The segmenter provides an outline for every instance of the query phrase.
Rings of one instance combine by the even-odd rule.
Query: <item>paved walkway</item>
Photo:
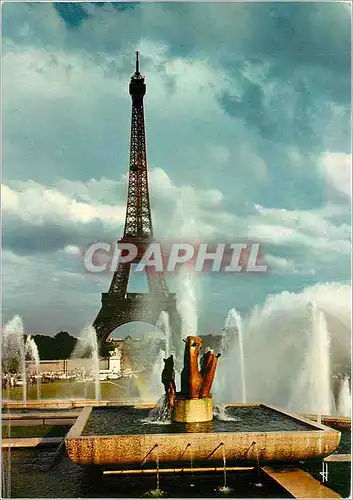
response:
[[[276,481],[279,485],[295,498],[307,499],[318,498],[322,499],[335,498],[341,498],[340,495],[323,485],[308,473],[298,468],[285,468],[263,467],[263,472]]]
[[[321,423],[329,427],[336,428],[340,429],[351,428],[351,418],[349,417],[345,417],[333,416],[325,415],[321,417]],[[316,422],[317,422],[317,416],[314,414],[301,414],[305,417]]]
[[[71,410],[66,412],[47,412],[39,413],[41,412],[11,413],[2,413],[1,417],[3,421],[6,420],[15,420],[48,419],[69,419],[67,418],[73,419],[77,418],[80,412],[81,411],[72,412]]]
[[[2,448],[21,448],[36,447],[51,446],[55,446],[62,442],[63,437],[38,437],[34,438],[6,438],[2,440]]]
[[[114,400],[90,400],[72,399],[52,400],[48,399],[34,400],[27,400],[26,409],[37,409],[48,408],[55,411],[55,408],[72,410],[89,406],[117,406],[122,405],[133,406],[142,404],[152,408],[156,405],[156,400],[147,401],[143,402],[140,398],[133,398],[129,399],[121,398]],[[22,401],[14,401],[2,400],[2,409],[13,409],[15,410],[24,407]],[[113,382],[114,385],[117,385]]]
[[[327,462],[351,462],[351,454],[332,454],[324,458],[324,461]]]

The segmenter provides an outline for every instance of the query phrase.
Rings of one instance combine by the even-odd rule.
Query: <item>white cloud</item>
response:
[[[296,234],[295,230],[283,226],[271,224],[257,223],[251,225],[249,228],[248,235],[250,239],[252,238],[261,241],[279,244],[285,243],[293,239]]]
[[[352,157],[350,154],[340,153],[334,153],[326,153],[322,155],[319,165],[322,172],[328,185],[334,187],[339,192],[345,194],[343,195],[351,196],[352,190]]]
[[[7,47],[3,57],[4,87],[6,92],[5,96],[16,95],[21,101],[25,96],[31,106],[37,106],[38,113],[38,95],[47,104],[52,101],[58,105],[65,104],[65,100],[74,98],[77,105],[81,105],[89,95],[93,97],[95,91],[99,91],[103,78],[106,85],[105,92],[123,93],[124,87],[121,82],[117,84],[116,80],[106,74],[103,67],[95,63],[89,56],[83,57],[83,54],[71,52],[70,54],[62,50],[57,49],[53,52],[39,48],[12,45]],[[16,104],[13,100],[5,99],[5,105]],[[26,79],[26,86],[22,84]],[[78,89],[85,91],[78,93]],[[86,84],[89,78],[89,86]],[[11,81],[11,89],[9,86]]]
[[[151,187],[151,192],[153,196],[155,195],[163,199],[164,198],[168,199],[172,197],[173,199],[178,195],[178,190],[176,186],[172,182],[168,175],[163,169],[159,168],[154,168],[149,170],[149,183]]]
[[[74,197],[81,201],[92,203],[120,203],[121,199],[126,196],[127,190],[127,175],[119,181],[102,177],[98,179],[92,178],[86,181],[74,181],[67,179],[60,179],[56,185],[57,189],[69,197]]]
[[[62,330],[67,330],[76,335],[88,322],[93,320],[99,306],[100,293],[107,290],[110,275],[104,275],[101,282],[84,273],[81,261],[76,255],[58,252],[54,254],[39,254],[23,257],[5,249],[2,254],[3,268],[2,278],[3,294],[3,304],[6,311],[5,320],[9,320],[16,313],[24,317],[26,333],[40,331],[50,335]]]
[[[80,255],[81,253],[81,251],[79,247],[74,245],[68,245],[64,247],[63,252],[70,255]]]
[[[21,255],[19,255],[9,250],[4,249],[3,252],[2,256],[4,261],[6,261],[9,265],[14,266],[19,266],[23,265],[24,266],[28,263],[28,259],[27,256]]]
[[[286,275],[290,274],[307,275],[314,276],[316,273],[313,267],[308,267],[302,264],[296,264],[293,260],[269,254],[266,257],[266,262],[269,266],[269,272],[277,274],[282,274]]]
[[[5,211],[12,212],[18,212],[20,207],[19,208],[19,203],[18,194],[9,187],[6,185],[1,184],[1,191],[2,207]]]
[[[177,185],[172,180],[162,169],[151,169],[150,174],[150,181],[152,197],[156,210],[153,216],[157,223],[158,232],[162,237],[173,238],[209,239],[218,235],[224,236],[229,228],[228,224],[229,219],[236,220],[232,214],[228,213],[222,205],[224,200],[223,193],[216,189],[198,189],[191,186],[183,184]]]
[[[128,170],[129,137],[131,102],[128,93],[128,84],[133,68],[133,52],[130,46],[121,50],[115,56],[102,52],[94,56],[84,51],[72,51],[11,44],[7,42],[3,63],[4,139],[4,180],[29,178],[49,186],[56,185],[58,177],[85,182],[99,175],[108,179],[118,179]],[[242,120],[236,120],[225,113],[219,102],[219,94],[235,83],[226,79],[224,69],[218,68],[216,85],[214,62],[195,58],[191,61],[180,57],[171,57],[163,43],[142,40],[139,47],[143,55],[141,71],[146,75],[147,91],[146,101],[147,153],[150,167],[161,167],[179,182],[205,188],[210,185],[219,190],[228,189],[231,184],[224,181],[224,175],[238,178],[231,186],[239,203],[267,179],[267,166],[253,142],[253,133],[246,130]],[[251,189],[243,187],[251,181]],[[105,184],[104,189],[111,189]]]
[[[341,213],[341,206],[329,205],[319,210],[306,211],[268,208],[255,204],[255,213],[238,217],[226,208],[224,194],[216,189],[197,189],[187,184],[177,184],[162,168],[151,168],[149,175],[152,197],[152,216],[155,228],[155,236],[163,238],[185,238],[202,240],[219,239],[223,241],[241,237],[259,241],[265,245],[289,246],[321,260],[331,258],[336,254],[350,255],[351,249],[349,224],[335,223],[332,219]],[[4,221],[8,215],[16,217],[29,227],[48,224],[67,232],[68,236],[53,246],[48,243],[48,251],[54,251],[61,248],[66,254],[77,254],[79,246],[102,235],[93,224],[99,220],[112,239],[120,237],[125,215],[126,191],[123,196],[121,191],[126,190],[126,180],[122,175],[121,180],[115,181],[106,178],[90,180],[86,182],[76,182],[65,179],[59,180],[56,188],[50,189],[40,184],[31,181],[2,186],[2,190]],[[292,273],[302,272],[302,268],[293,262]],[[285,261],[273,260],[273,263],[278,269]],[[291,261],[287,261],[286,270],[290,271]],[[23,232],[21,224],[18,231]],[[14,224],[11,232],[15,231]]]
[[[11,235],[16,234],[16,221],[22,221],[17,230],[22,235],[24,224],[28,229],[40,226],[53,227],[54,235],[59,229],[68,235],[53,246],[48,245],[48,251],[55,251],[61,248],[64,252],[76,254],[81,237],[86,243],[86,237],[95,238],[101,237],[101,232],[95,234],[97,227],[93,225],[98,221],[108,230],[112,238],[120,237],[123,223],[125,219],[126,192],[122,196],[122,189],[126,190],[126,179],[115,181],[106,178],[92,179],[86,182],[76,182],[60,178],[56,187],[50,188],[32,181],[11,183],[11,186],[2,184],[3,213],[5,222],[11,216]],[[192,237],[209,238],[220,233],[224,235],[232,215],[226,212],[222,206],[224,196],[218,189],[197,189],[187,184],[177,185],[162,168],[151,168],[149,174],[152,197],[152,217],[157,229],[155,233],[157,237]],[[37,233],[33,233],[33,237],[38,238]]]
[[[7,186],[2,186],[3,210],[4,214],[12,214],[17,216],[24,221],[34,225],[40,225],[47,221],[60,222],[64,225],[68,222],[80,223],[85,224],[98,219],[102,221],[112,222],[118,225],[124,221],[125,213],[124,208],[97,203],[93,204],[81,202],[74,198],[70,198],[66,195],[55,189],[49,189],[37,183],[31,182],[27,182],[21,184],[16,191]]]
[[[306,211],[294,210],[266,208],[260,205],[255,205],[255,209],[258,215],[250,219],[248,237],[269,243],[280,244],[287,244],[295,246],[302,246],[307,248],[311,251],[323,251],[327,253],[335,253],[350,254],[351,250],[350,235],[351,233],[349,224],[335,224],[329,219],[333,212],[332,206],[317,210]]]

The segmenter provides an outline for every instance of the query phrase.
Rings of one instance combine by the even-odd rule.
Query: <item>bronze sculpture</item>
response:
[[[198,365],[198,359],[203,340],[199,337],[193,336],[188,336],[187,338],[182,340],[185,342],[184,361],[184,366],[181,375],[181,395],[186,398],[191,399],[195,399],[199,398],[199,393],[202,381],[202,379]]]
[[[210,397],[211,389],[215,375],[218,359],[222,354],[215,355],[213,351],[209,349],[210,350],[206,351],[201,360],[201,369],[200,371],[202,379],[202,382],[199,394],[199,398]]]
[[[193,336],[189,336],[185,339],[183,339],[185,343],[184,362],[184,367],[181,373],[181,389],[180,393],[183,398],[195,399],[209,397],[215,375],[218,360],[220,354],[216,355],[209,349],[205,352],[201,359],[201,369],[199,369],[198,359],[202,345],[202,339],[199,337]]]
[[[164,386],[166,401],[171,409],[174,409],[177,400],[193,400],[210,398],[212,385],[214,380],[218,359],[221,354],[215,355],[211,349],[206,350],[201,359],[201,368],[200,370],[198,360],[203,341],[200,337],[194,336],[189,336],[182,340],[185,342],[184,361],[184,366],[181,375],[181,391],[177,395],[175,380],[174,359],[172,354],[167,358],[163,359],[165,365],[163,370],[161,379]]]
[[[174,408],[174,403],[176,391],[174,361],[173,355],[171,355],[167,358],[163,359],[165,365],[162,374],[162,381],[170,408]]]

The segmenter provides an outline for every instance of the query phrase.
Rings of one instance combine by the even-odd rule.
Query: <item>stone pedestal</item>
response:
[[[173,413],[173,421],[176,422],[192,423],[195,422],[207,422],[213,420],[213,404],[212,397],[206,397],[208,398],[196,399],[189,399],[177,398],[175,402]]]

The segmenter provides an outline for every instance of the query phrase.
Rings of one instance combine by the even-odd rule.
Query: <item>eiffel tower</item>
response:
[[[129,177],[126,216],[123,238],[117,243],[132,243],[138,247],[137,257],[130,263],[119,263],[117,269],[114,273],[108,293],[102,293],[101,308],[93,324],[97,334],[98,343],[106,341],[111,333],[119,326],[134,321],[141,321],[156,325],[161,312],[166,311],[169,316],[170,325],[174,350],[179,351],[180,333],[180,319],[176,306],[176,293],[170,293],[163,272],[158,272],[149,266],[145,268],[148,286],[148,293],[127,293],[132,264],[138,264],[141,260],[143,254],[150,243],[154,241],[149,195],[143,98],[146,92],[146,86],[145,81],[139,70],[139,53],[136,51],[136,70],[131,79],[129,90],[132,101],[132,112]]]

